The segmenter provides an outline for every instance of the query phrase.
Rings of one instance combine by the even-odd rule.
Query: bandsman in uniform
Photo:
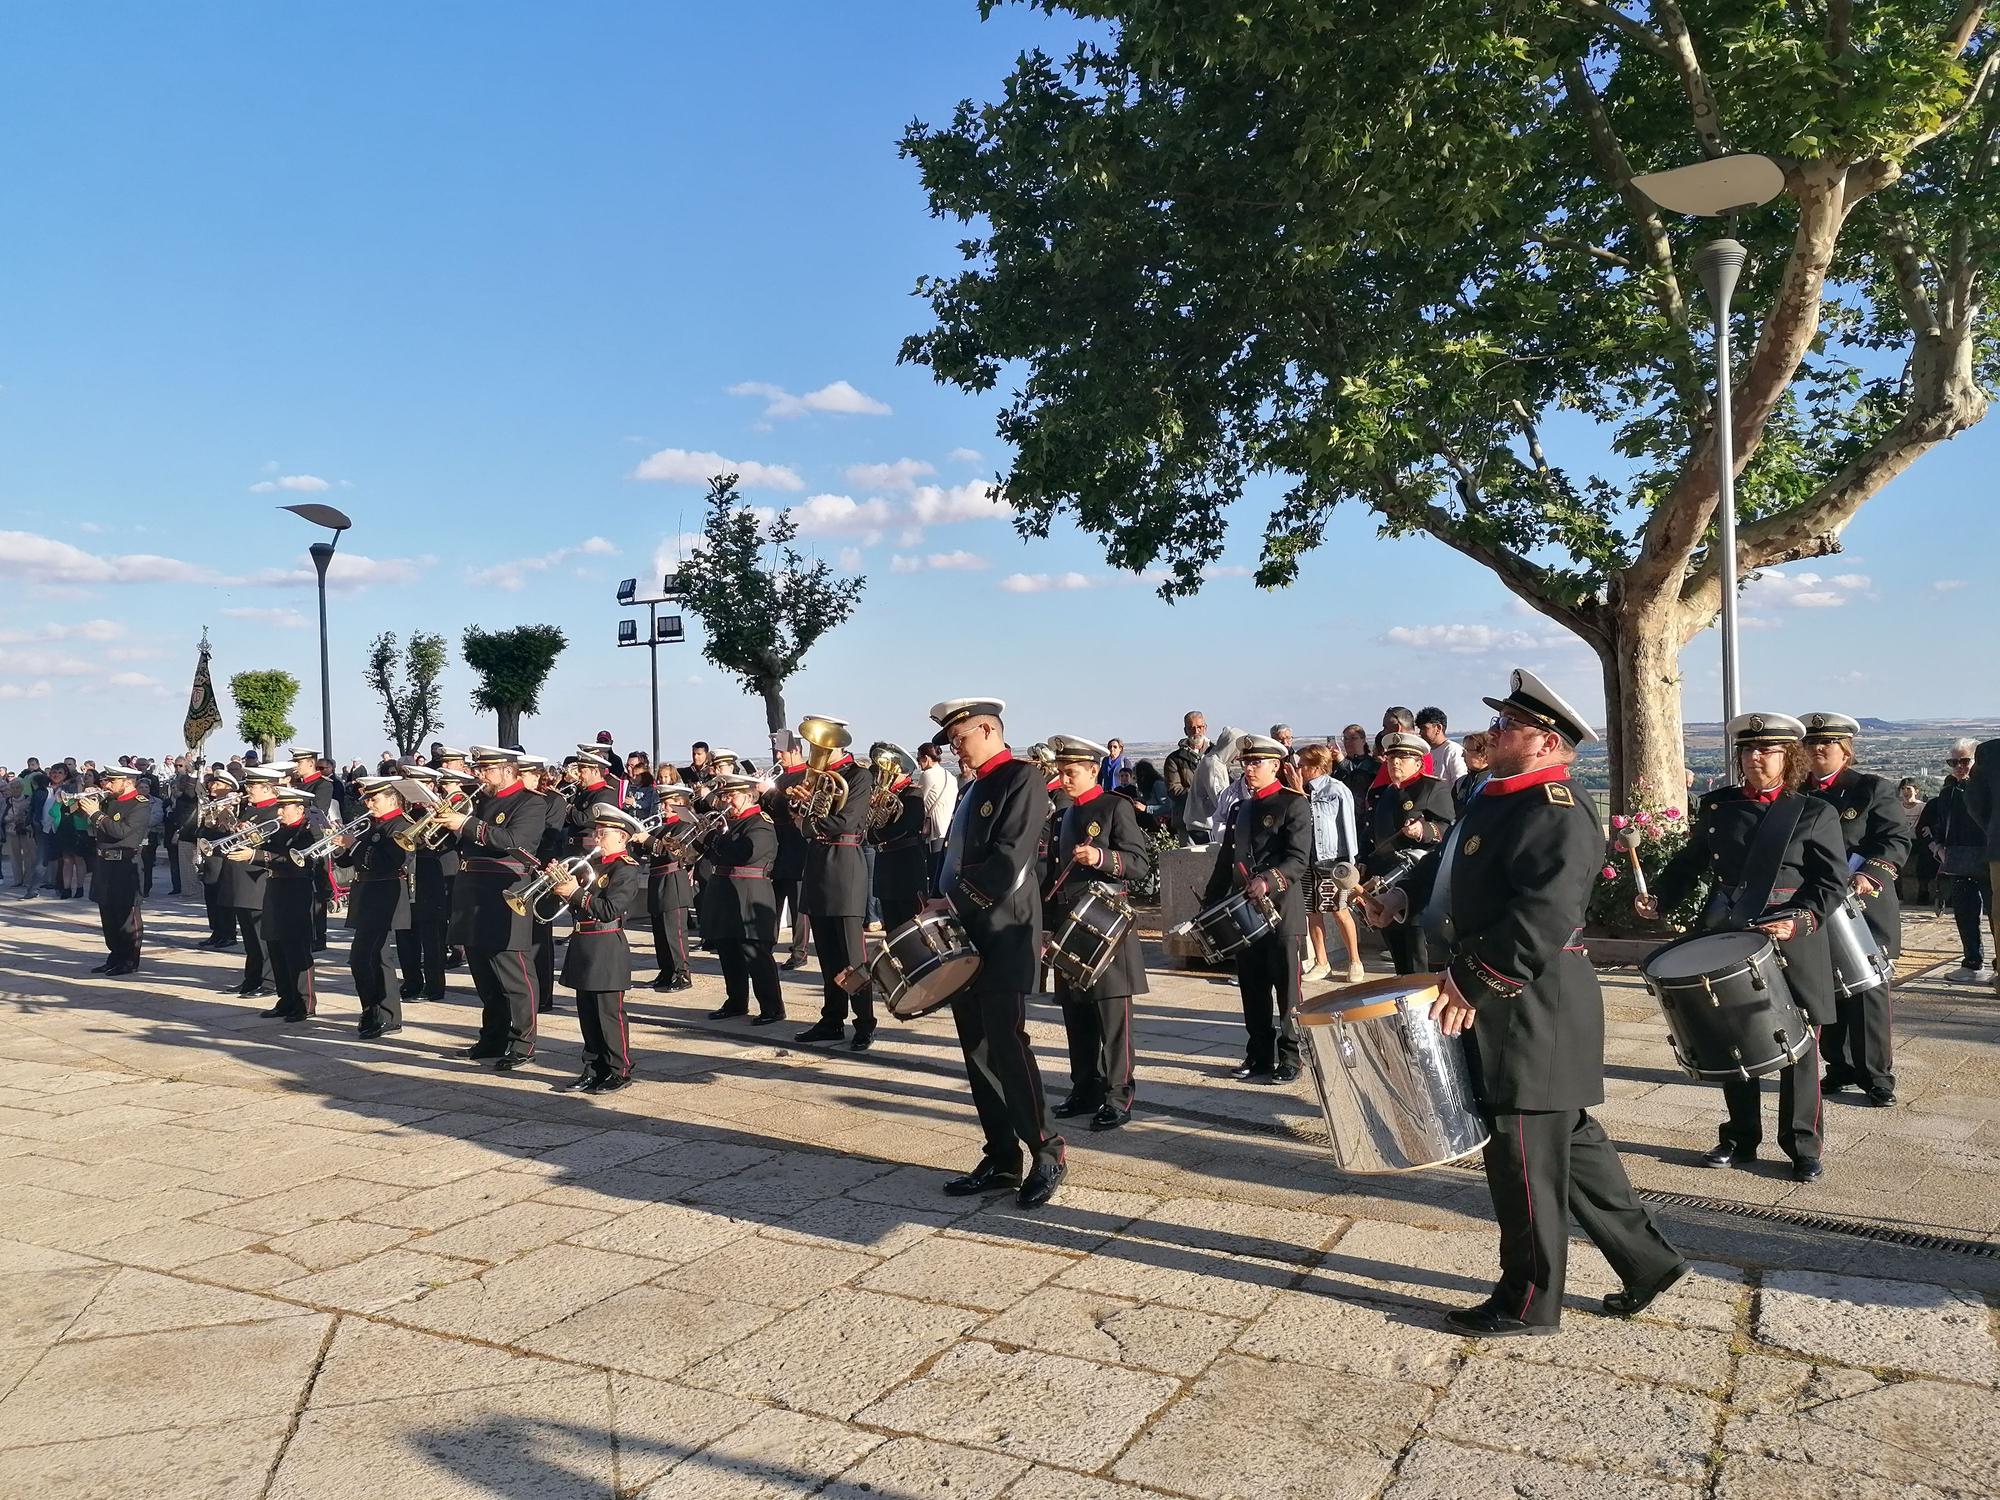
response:
[[[540,797],[545,805],[545,827],[535,855],[541,865],[582,851],[568,822],[571,807],[569,793],[555,769],[545,757],[517,751],[517,761],[525,790]],[[557,974],[554,923],[535,916],[531,928],[538,1012],[545,1013],[555,1010],[554,990]]]
[[[823,1003],[819,1020],[795,1039],[801,1043],[842,1040],[850,1004],[855,1018],[851,1050],[864,1051],[871,1047],[877,1024],[872,993],[866,989],[851,994],[838,980],[843,971],[866,966],[864,927],[869,893],[863,847],[874,772],[844,750],[827,762],[826,770],[846,782],[848,796],[839,809],[820,818],[793,814],[807,842],[802,901],[817,942],[822,978]],[[844,728],[844,720],[824,721]]]
[[[1058,932],[1073,905],[1092,884],[1101,883],[1123,895],[1129,878],[1146,870],[1149,848],[1130,800],[1107,792],[1097,783],[1098,771],[1109,750],[1081,737],[1058,735],[1049,741],[1068,806],[1056,816],[1054,873],[1044,899],[1047,931]],[[1148,985],[1137,931],[1129,928],[1104,973],[1090,990],[1076,990],[1058,974],[1055,995],[1062,1009],[1071,1066],[1070,1095],[1052,1111],[1057,1119],[1089,1116],[1092,1130],[1111,1130],[1129,1122],[1134,1090],[1131,1025],[1132,995],[1147,993]]]
[[[915,759],[899,746],[877,741],[870,749],[871,765],[893,760],[897,771],[886,787],[878,785],[873,796],[885,807],[889,796],[895,797],[893,816],[869,828],[868,837],[876,848],[874,893],[880,906],[885,933],[892,933],[917,916],[927,895],[929,856],[925,838],[925,816],[921,790],[914,785]]]
[[[1429,746],[1418,734],[1396,731],[1382,735],[1383,774],[1370,805],[1369,850],[1364,872],[1372,879],[1389,874],[1440,844],[1456,815],[1450,785],[1440,778],[1422,773]],[[1432,966],[1424,932],[1415,924],[1399,924],[1387,930],[1391,957],[1397,974],[1427,973]]]
[[[806,768],[796,735],[791,737],[788,746],[779,752],[777,772],[772,789],[763,797],[763,804],[773,820],[779,840],[772,878],[781,926],[789,911],[791,936],[790,952],[781,967],[790,970],[802,969],[808,961],[810,927],[802,905],[802,891],[807,858],[807,839],[790,812],[793,802],[790,792],[804,781]]]
[[[1507,698],[1483,700],[1495,710],[1488,778],[1444,849],[1430,852],[1399,888],[1363,902],[1371,924],[1421,922],[1433,930],[1433,954],[1446,963],[1431,1014],[1447,1037],[1469,1033],[1469,1053],[1490,1138],[1482,1159],[1500,1234],[1500,1279],[1483,1303],[1446,1314],[1453,1331],[1480,1338],[1554,1334],[1560,1317],[1571,1219],[1580,1225],[1620,1277],[1623,1288],[1603,1299],[1606,1313],[1633,1316],[1688,1273],[1689,1267],[1638,1202],[1614,1147],[1588,1110],[1603,1101],[1603,1005],[1598,980],[1578,937],[1605,845],[1592,803],[1568,780],[1577,745],[1596,739],[1584,718],[1533,673],[1515,669]]]
[[[499,1071],[511,1071],[533,1057],[537,1035],[537,995],[532,963],[533,924],[529,916],[516,914],[505,904],[505,893],[517,881],[541,868],[535,860],[546,825],[547,802],[522,784],[516,751],[476,745],[470,753],[484,789],[472,814],[444,813],[439,815],[455,832],[462,865],[455,887],[451,937],[466,946],[467,962],[483,1007],[479,1037],[464,1055],[475,1060],[494,1060]]]
[[[256,848],[233,851],[227,858],[263,872],[261,930],[277,992],[277,1004],[259,1015],[298,1024],[316,1013],[316,986],[313,965],[313,912],[319,889],[330,881],[325,860],[313,860],[309,866],[291,859],[292,851],[301,851],[321,837],[308,818],[315,800],[305,788],[287,785],[275,789],[278,830]]]
[[[192,845],[199,841],[215,841],[237,827],[236,811],[218,809],[203,817],[201,807],[202,802],[217,803],[228,797],[236,796],[241,807],[241,784],[232,773],[219,767],[206,773],[201,793],[181,832],[181,841]],[[224,894],[224,876],[228,866],[224,860],[213,858],[198,861],[197,872],[202,884],[204,905],[210,935],[197,948],[219,951],[234,946],[239,939],[235,913]]]
[[[1018,1203],[1032,1208],[1050,1200],[1067,1174],[1065,1143],[1053,1128],[1039,1070],[1025,1030],[1027,996],[1036,985],[1043,935],[1037,857],[1048,819],[1047,779],[1031,761],[1015,759],[1004,742],[1003,700],[963,697],[934,704],[930,713],[962,765],[977,772],[954,812],[930,909],[953,912],[983,960],[979,973],[950,1003],[984,1140],[983,1156],[971,1172],[943,1184],[947,1195],[968,1196],[1018,1188]],[[1026,1150],[1029,1170],[1022,1176],[1022,1150]]]
[[[715,776],[736,774],[738,759],[734,751],[726,748],[712,751],[703,742],[696,742],[701,754],[695,760],[705,773],[696,781],[691,778],[687,784],[693,786],[694,808],[704,815],[723,811],[722,791],[715,785]],[[703,948],[715,949],[710,939],[710,901],[730,895],[727,889],[718,887],[713,877],[714,861],[705,843],[691,873],[695,892],[694,913]]]
[[[431,748],[430,767],[440,772],[445,784],[452,784],[454,780],[476,792],[480,783],[466,751],[434,742]],[[460,866],[456,848],[447,844],[442,866],[446,882],[446,914],[455,909],[455,885]],[[462,945],[448,940],[444,947],[443,968],[448,969],[464,966],[466,959]]]
[[[567,790],[563,822],[569,842],[566,854],[582,853],[593,847],[596,806],[622,807],[618,784],[608,779],[616,763],[601,745],[579,743],[571,763],[574,767],[574,782]]]
[[[402,1030],[402,998],[390,988],[394,970],[391,943],[410,927],[412,906],[408,870],[409,857],[393,836],[407,825],[404,803],[393,776],[359,777],[354,784],[371,823],[354,840],[337,839],[335,866],[352,871],[347,919],[350,930],[349,969],[360,1005],[359,1038],[370,1040]]]
[[[397,957],[401,978],[399,999],[443,1000],[447,989],[445,977],[451,882],[458,870],[459,857],[454,846],[448,842],[441,848],[419,847],[411,853],[408,868],[411,873],[411,915],[407,929],[397,931]],[[440,796],[448,783],[456,781],[431,768],[402,764],[399,774]]]
[[[334,782],[322,769],[322,757],[317,750],[294,748],[289,752],[293,762],[291,783],[310,794],[312,805],[308,815],[308,824],[318,835],[339,822],[339,812],[334,806]],[[312,914],[312,947],[315,952],[327,947],[327,919],[332,887],[330,867],[322,870],[322,879],[314,883],[314,902]]]
[[[716,771],[709,779],[728,821],[706,845],[706,855],[712,865],[711,894],[704,912],[704,934],[720,963],[725,986],[725,1003],[713,1018],[748,1015],[750,997],[754,994],[760,1011],[751,1024],[768,1025],[784,1019],[784,1009],[774,952],[776,929],[776,906],[770,876],[777,849],[776,826],[760,803],[760,785],[754,777]]]
[[[271,971],[267,964],[265,921],[265,891],[270,867],[254,860],[239,860],[232,857],[223,860],[222,891],[235,914],[244,947],[244,967],[234,993],[246,999],[274,994]],[[262,823],[280,819],[281,793],[288,773],[274,766],[247,767],[243,773],[245,802],[239,807],[238,824]]]
[[[692,793],[681,783],[661,784],[661,830],[647,843],[647,903],[659,971],[652,983],[653,989],[672,992],[693,988],[686,939],[686,915],[695,902],[691,873],[673,846],[661,834],[685,836],[694,817],[691,804]]]
[[[1725,729],[1737,760],[1740,784],[1711,791],[1700,799],[1687,843],[1656,876],[1652,895],[1635,899],[1635,911],[1649,920],[1680,902],[1704,873],[1713,879],[1700,929],[1752,928],[1772,936],[1783,956],[1787,983],[1816,1031],[1802,1058],[1778,1073],[1779,1143],[1799,1182],[1815,1181],[1823,1174],[1818,1028],[1836,1019],[1835,992],[1824,920],[1848,887],[1849,873],[1839,817],[1828,802],[1801,793],[1806,776],[1802,722],[1785,714],[1739,714]],[[1734,1079],[1721,1083],[1729,1118],[1720,1127],[1718,1145],[1703,1156],[1705,1166],[1750,1166],[1763,1136],[1759,1079]],[[1755,859],[1761,841],[1774,841],[1777,832],[1787,832],[1780,856]]]
[[[628,851],[629,841],[641,831],[641,823],[610,800],[591,802],[593,861],[584,878],[559,880],[551,889],[570,906],[575,922],[560,980],[576,992],[578,1016],[583,1040],[583,1070],[568,1088],[592,1094],[614,1092],[628,1085],[633,1066],[623,999],[632,977],[631,955],[623,924],[639,901],[646,876]]]
[[[1270,737],[1245,734],[1235,741],[1246,790],[1231,812],[1202,902],[1205,909],[1238,890],[1272,903],[1279,915],[1275,927],[1236,954],[1237,978],[1247,1036],[1245,1062],[1230,1075],[1238,1081],[1283,1084],[1298,1078],[1301,1054],[1295,1013],[1301,998],[1301,967],[1306,928],[1304,881],[1312,850],[1312,824],[1308,799],[1282,785],[1279,772],[1286,755],[1283,745]]]
[[[107,960],[90,972],[116,977],[139,969],[143,936],[139,860],[149,829],[150,800],[139,797],[132,771],[109,761],[99,774],[99,797],[86,793],[82,803],[95,844],[96,859],[93,868],[93,889],[107,952]]]
[[[1814,713],[1806,716],[1805,748],[1809,766],[1808,793],[1828,802],[1839,814],[1849,870],[1849,889],[1860,905],[1867,926],[1891,962],[1901,955],[1901,920],[1896,881],[1913,845],[1913,826],[1901,814],[1895,781],[1856,769],[1855,740],[1861,725],[1846,714]],[[1893,999],[1887,982],[1851,997],[1837,996],[1837,1019],[1823,1029],[1820,1044],[1825,1064],[1823,1091],[1836,1094],[1851,1085],[1862,1089],[1871,1105],[1884,1108],[1895,1104],[1892,1027]]]

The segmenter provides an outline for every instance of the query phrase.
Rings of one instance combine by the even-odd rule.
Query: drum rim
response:
[[[1329,1026],[1338,1021],[1359,1021],[1381,1018],[1408,1007],[1407,999],[1420,998],[1426,1010],[1442,991],[1437,982],[1411,983],[1419,976],[1395,975],[1339,987],[1301,1005],[1294,1013],[1294,1021],[1301,1026]]]

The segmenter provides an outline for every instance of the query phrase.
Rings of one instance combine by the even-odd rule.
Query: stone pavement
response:
[[[1966,990],[1913,977],[1900,995],[1902,1109],[1829,1104],[1829,1176],[1808,1190],[1775,1173],[1709,1173],[1687,1164],[1712,1131],[1715,1098],[1670,1071],[1658,1016],[1629,980],[1613,982],[1610,1126],[1642,1186],[1775,1208],[1775,1219],[1677,1204],[1661,1216],[1701,1273],[1632,1324],[1589,1311],[1611,1280],[1595,1252],[1578,1248],[1561,1336],[1489,1346],[1448,1338],[1438,1316],[1481,1296],[1494,1267],[1493,1235],[1478,1175],[1452,1168],[1389,1179],[1341,1178],[1307,1139],[1315,1112],[1305,1095],[1222,1082],[1241,1034],[1230,989],[1160,972],[1140,1018],[1141,1115],[1123,1132],[1072,1136],[1070,1183],[1045,1210],[944,1199],[940,1173],[971,1164],[978,1143],[947,1024],[887,1028],[875,1053],[810,1050],[702,1016],[719,998],[711,965],[692,994],[636,1000],[640,1084],[599,1101],[551,1092],[575,1068],[574,1015],[547,1016],[539,1068],[503,1077],[447,1056],[474,1028],[469,996],[411,1008],[411,1026],[388,1045],[358,1042],[344,973],[323,986],[319,1020],[288,1028],[218,989],[232,961],[186,948],[201,924],[191,904],[155,901],[144,985],[94,980],[95,916],[86,903],[6,903],[0,927],[0,1495],[180,1497],[856,1497],[1051,1500],[1508,1494],[1670,1500],[1880,1496],[1911,1500],[2000,1494],[2000,1259],[1867,1238],[1859,1228],[1994,1243],[2000,1166],[1995,1004]],[[1060,1088],[1060,1027],[1038,1009],[1034,1038]],[[817,978],[786,984],[803,1022]],[[1786,1222],[1791,1208],[1842,1222]]]

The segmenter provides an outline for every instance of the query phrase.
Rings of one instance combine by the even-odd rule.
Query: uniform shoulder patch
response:
[[[1563,806],[1573,806],[1575,802],[1574,794],[1567,784],[1553,781],[1543,783],[1548,802]]]

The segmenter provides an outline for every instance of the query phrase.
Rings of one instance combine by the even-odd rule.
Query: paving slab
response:
[[[946,1233],[928,1237],[882,1263],[859,1278],[858,1286],[927,1301],[950,1303],[989,1312],[1001,1312],[1073,1263],[1073,1258],[1054,1253]]]
[[[689,1366],[739,1342],[780,1316],[779,1309],[715,1296],[705,1296],[656,1285],[638,1285],[612,1295],[522,1338],[523,1347],[584,1363],[662,1379],[678,1376]]]
[[[892,1496],[899,1500],[994,1500],[1009,1483],[1028,1470],[1027,1461],[993,1453],[914,1438],[899,1438],[883,1443],[820,1493],[827,1500],[878,1500]]]
[[[1447,1334],[1432,1315],[1315,1291],[1282,1291],[1267,1309],[1235,1338],[1233,1346],[1240,1353],[1323,1369],[1443,1387],[1450,1379],[1462,1358],[1463,1340]]]
[[[2000,1348],[1990,1311],[1979,1297],[1936,1285],[1778,1269],[1765,1277],[1753,1326],[1760,1342],[1842,1365],[1898,1369],[1993,1385],[2000,1384]]]
[[[859,1276],[882,1263],[876,1256],[756,1233],[737,1240],[658,1277],[658,1284],[699,1295],[730,1298],[784,1310],[799,1307],[831,1288],[853,1282]]]
[[[1383,1491],[1382,1500],[1457,1500],[1476,1495],[1516,1496],[1528,1500],[1701,1500],[1699,1488],[1658,1477],[1620,1473],[1460,1444],[1426,1435],[1414,1445],[1404,1459],[1393,1482]]]
[[[277,1317],[297,1316],[307,1311],[296,1305],[128,1267],[119,1270],[63,1333],[64,1341],[153,1332],[177,1328],[255,1322]]]
[[[532,1356],[358,1317],[343,1317],[340,1321],[313,1385],[310,1403],[319,1408],[412,1396],[443,1394],[511,1384],[527,1384],[570,1377],[582,1372],[565,1362]]]
[[[637,1492],[642,1500],[790,1500],[812,1493],[879,1446],[883,1438],[801,1412],[768,1410],[681,1461]]]
[[[1006,1312],[974,1330],[980,1340],[1003,1346],[1018,1346],[1093,1360],[1103,1364],[1186,1377],[1198,1373],[1246,1327],[1242,1320],[1099,1293],[1047,1286],[1029,1294]]]
[[[269,1470],[291,1428],[288,1414],[246,1418],[187,1428],[128,1434],[0,1451],[0,1493],[49,1500],[130,1500],[140,1492],[149,1500],[262,1500]]]
[[[434,1331],[506,1343],[551,1325],[657,1274],[660,1266],[647,1259],[567,1245],[548,1246],[472,1278],[453,1281],[395,1308],[395,1320]]]

